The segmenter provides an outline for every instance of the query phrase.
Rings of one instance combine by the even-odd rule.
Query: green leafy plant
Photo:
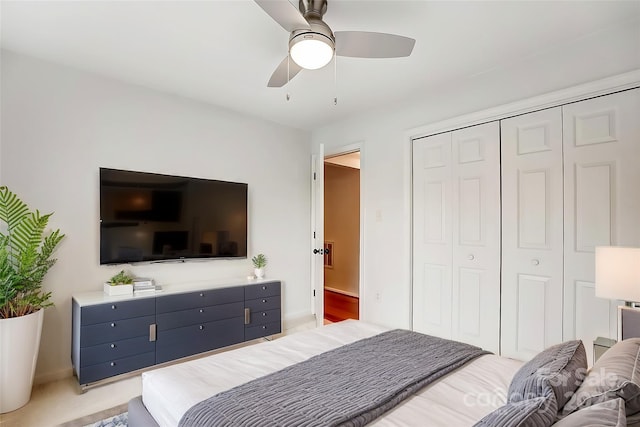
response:
[[[112,277],[109,281],[110,285],[112,286],[129,284],[133,284],[133,281],[134,277],[123,270],[121,270],[121,271]]]
[[[33,213],[25,203],[21,200],[5,186],[0,186],[0,260],[0,319],[24,316],[54,304],[50,302],[51,292],[43,292],[42,283],[47,272],[57,261],[52,255],[57,246],[64,236],[59,229],[45,234],[48,222],[53,213],[42,214],[37,210]]]
[[[265,255],[263,254],[258,254],[252,258],[252,263],[253,261],[254,268],[264,268],[267,264],[267,259]]]

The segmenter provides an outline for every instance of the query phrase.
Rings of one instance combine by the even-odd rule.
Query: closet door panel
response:
[[[562,341],[563,267],[562,262],[563,244],[562,143],[562,119],[560,106],[511,118],[501,121],[502,223],[502,236],[501,355],[527,360],[548,346]]]
[[[452,171],[453,233],[452,284],[453,301],[452,310],[452,338],[461,341],[476,345],[494,352],[499,352],[500,304],[500,186],[499,163],[500,131],[498,121],[452,132]]]
[[[640,157],[640,88],[563,106],[564,158],[565,179],[564,184],[565,208],[565,324],[564,331],[566,339],[579,338],[586,344],[588,357],[592,356],[590,349],[593,340],[598,336],[616,337],[616,306],[618,302],[596,298],[594,292],[595,246],[640,246]]]
[[[451,212],[452,206],[451,183],[451,134],[447,133],[419,139],[413,142],[413,220],[414,224],[413,265],[414,290],[413,299],[413,327],[416,331],[445,338],[451,338],[451,270],[452,236]]]

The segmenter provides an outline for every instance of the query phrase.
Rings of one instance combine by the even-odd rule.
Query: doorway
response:
[[[360,259],[360,150],[326,157],[324,163],[324,323],[336,322],[347,319],[359,319]]]

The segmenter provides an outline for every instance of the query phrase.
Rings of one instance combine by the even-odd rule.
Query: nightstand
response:
[[[594,363],[610,348],[618,341],[612,339],[601,337],[597,337],[593,344],[593,359]]]

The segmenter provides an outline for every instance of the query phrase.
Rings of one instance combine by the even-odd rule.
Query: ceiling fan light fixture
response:
[[[334,53],[334,42],[324,35],[315,33],[305,33],[296,36],[290,40],[290,55],[294,62],[304,69],[314,70],[319,69],[327,65],[333,57]]]

